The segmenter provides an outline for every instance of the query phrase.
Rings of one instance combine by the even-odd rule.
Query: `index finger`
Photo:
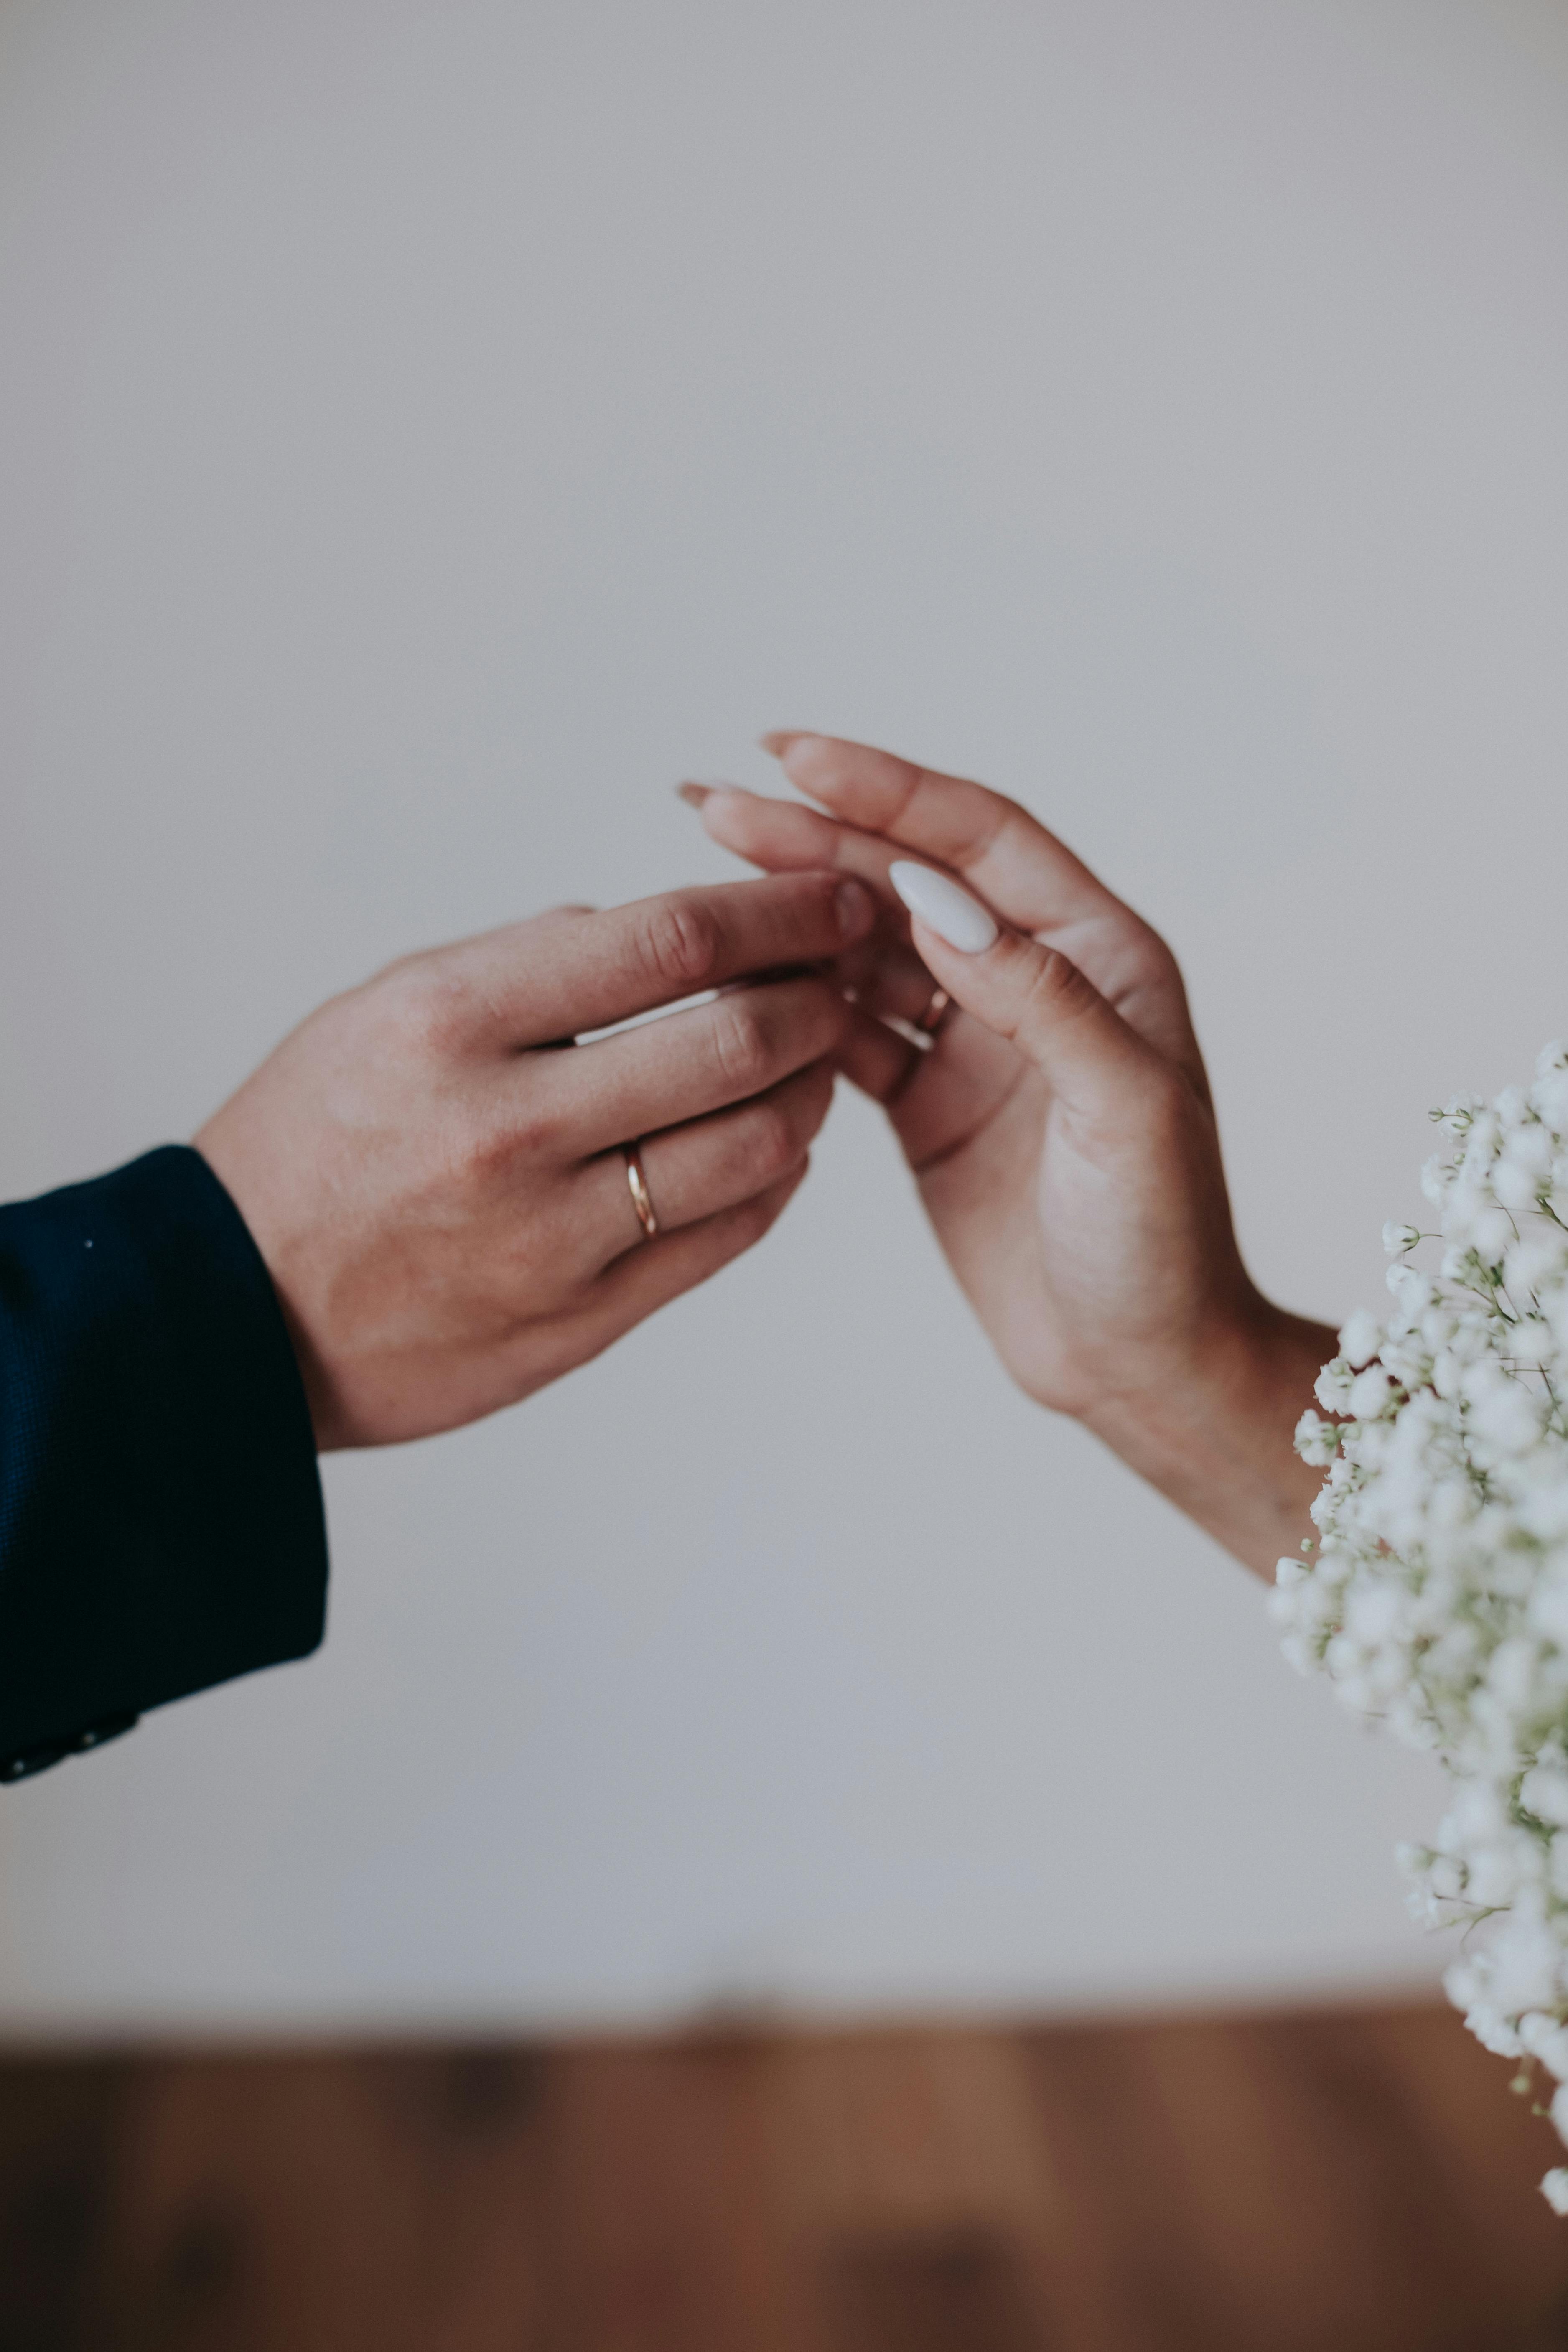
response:
[[[1041,938],[1068,956],[1141,1034],[1196,1073],[1202,1068],[1179,972],[1164,943],[1139,917],[1088,877],[1098,895],[1078,898],[1051,921],[1016,913],[1021,894],[994,887],[988,901],[1026,933]],[[773,871],[822,867],[828,863],[868,882],[883,901],[881,929],[872,939],[905,943],[910,937],[908,914],[889,877],[903,844],[799,803],[769,799],[739,790],[690,785],[680,788],[711,837],[753,864]],[[840,972],[853,977],[864,953],[840,961]]]
[[[793,784],[845,820],[963,873],[988,902],[1022,929],[1036,932],[1090,918],[1129,911],[1081,861],[1019,804],[973,781],[938,772],[873,747],[807,732],[787,731],[763,737],[763,747],[779,759]]]
[[[473,943],[472,954],[484,959],[483,992],[511,1045],[524,1047],[607,1026],[751,974],[835,957],[869,932],[875,920],[875,904],[862,885],[838,873],[792,873],[669,892],[601,912],[566,908],[546,922],[513,926]]]

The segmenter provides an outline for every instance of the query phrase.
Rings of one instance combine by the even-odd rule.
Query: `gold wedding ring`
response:
[[[658,1232],[658,1222],[641,1160],[639,1147],[633,1143],[623,1146],[622,1150],[632,1202],[645,1237],[652,1239]]]
[[[949,992],[938,984],[933,990],[931,997],[914,1026],[929,1036],[934,1036],[951,1006],[952,1001]]]

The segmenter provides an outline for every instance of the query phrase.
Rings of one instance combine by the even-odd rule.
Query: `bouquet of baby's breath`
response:
[[[1520,2062],[1515,2088],[1531,2091],[1538,2061],[1556,2083],[1550,2113],[1568,2142],[1568,1046],[1543,1050],[1531,1087],[1507,1089],[1492,1105],[1460,1097],[1436,1114],[1447,1145],[1422,1173],[1439,1232],[1386,1226],[1394,1312],[1382,1323],[1364,1311],[1351,1318],[1316,1390],[1329,1420],[1308,1412],[1296,1433],[1299,1452],[1329,1472],[1313,1510],[1319,1539],[1279,1565],[1274,1607],[1293,1664],[1327,1672],[1346,1705],[1441,1758],[1458,1787],[1431,1845],[1400,1849],[1419,1918],[1467,1927],[1463,1955],[1447,1972],[1446,1988],[1486,2047]],[[1568,2214],[1568,2168],[1554,2168],[1542,2185],[1555,2211]],[[1424,1240],[1443,1244],[1436,1272],[1413,1262]]]

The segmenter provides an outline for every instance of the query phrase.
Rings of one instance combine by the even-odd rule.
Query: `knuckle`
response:
[[[1024,1017],[1056,1023],[1065,1014],[1087,1005],[1093,992],[1080,970],[1060,951],[1047,947],[1037,950],[1024,993]]]
[[[775,1098],[758,1106],[752,1117],[748,1155],[751,1172],[767,1181],[784,1172],[799,1156],[802,1141],[788,1103]]]
[[[805,1076],[797,1101],[796,1142],[809,1140],[820,1129],[831,1107],[835,1091],[835,1071],[829,1063],[822,1061],[814,1065]]]
[[[784,1201],[780,1189],[776,1187],[748,1202],[734,1213],[733,1236],[736,1251],[751,1248],[767,1234],[782,1211]]]
[[[718,967],[722,941],[720,924],[710,909],[698,899],[678,897],[653,901],[642,911],[634,939],[634,957],[640,971],[665,987],[695,990],[707,983]]]
[[[1192,1089],[1178,1073],[1152,1061],[1143,1072],[1139,1121],[1157,1150],[1165,1156],[1174,1156],[1194,1125],[1194,1117],[1198,1106]]]
[[[521,1169],[530,1160],[551,1155],[560,1142],[559,1121],[547,1107],[529,1100],[521,1103],[488,1097],[464,1108],[456,1121],[457,1157],[463,1176],[470,1189],[484,1192],[515,1184]]]
[[[840,994],[825,982],[806,982],[803,1024],[805,1037],[818,1054],[826,1054],[838,1042],[849,1023],[849,1007]]]
[[[538,1105],[531,1105],[510,1113],[506,1123],[503,1150],[504,1160],[509,1171],[514,1171],[521,1162],[563,1157],[567,1155],[566,1124],[560,1113]]]
[[[741,1093],[755,1093],[773,1076],[773,1050],[767,1021],[749,992],[721,998],[714,1007],[713,1050],[724,1081]]]
[[[749,1204],[741,1220],[740,1246],[745,1248],[752,1246],[767,1234],[778,1213],[778,1205],[769,1200]]]
[[[553,1066],[558,1057],[552,1055],[546,1066],[532,1068],[513,1093],[510,1088],[506,1119],[514,1156],[535,1157],[571,1156],[574,1149],[577,1098],[569,1081]]]
[[[386,1010],[393,1031],[399,1042],[425,1057],[438,1060],[451,1059],[467,1046],[474,1024],[475,1009],[471,989],[463,977],[434,961],[415,961],[395,969],[385,980]]]
[[[1141,919],[1135,919],[1128,932],[1128,961],[1132,971],[1139,976],[1156,985],[1181,987],[1180,968],[1175,954],[1160,933]]]
[[[834,1064],[823,1059],[810,1066],[789,1090],[788,1117],[791,1143],[789,1160],[784,1164],[792,1166],[801,1158],[821,1129],[832,1105],[837,1082]]]
[[[493,1105],[468,1105],[448,1122],[448,1152],[458,1184],[468,1193],[483,1193],[505,1181],[511,1170],[516,1141],[510,1129],[495,1113]]]
[[[513,1163],[514,1139],[498,1120],[473,1117],[457,1122],[453,1135],[453,1156],[459,1182],[467,1193],[482,1196],[507,1181]]]

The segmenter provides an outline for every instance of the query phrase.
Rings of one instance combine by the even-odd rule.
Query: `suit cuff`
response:
[[[0,1210],[0,1779],[16,1777],[127,1727],[145,1709],[315,1649],[323,1633],[328,1549],[313,1433],[294,1351],[268,1270],[232,1199],[195,1150],[167,1146],[107,1176]]]

